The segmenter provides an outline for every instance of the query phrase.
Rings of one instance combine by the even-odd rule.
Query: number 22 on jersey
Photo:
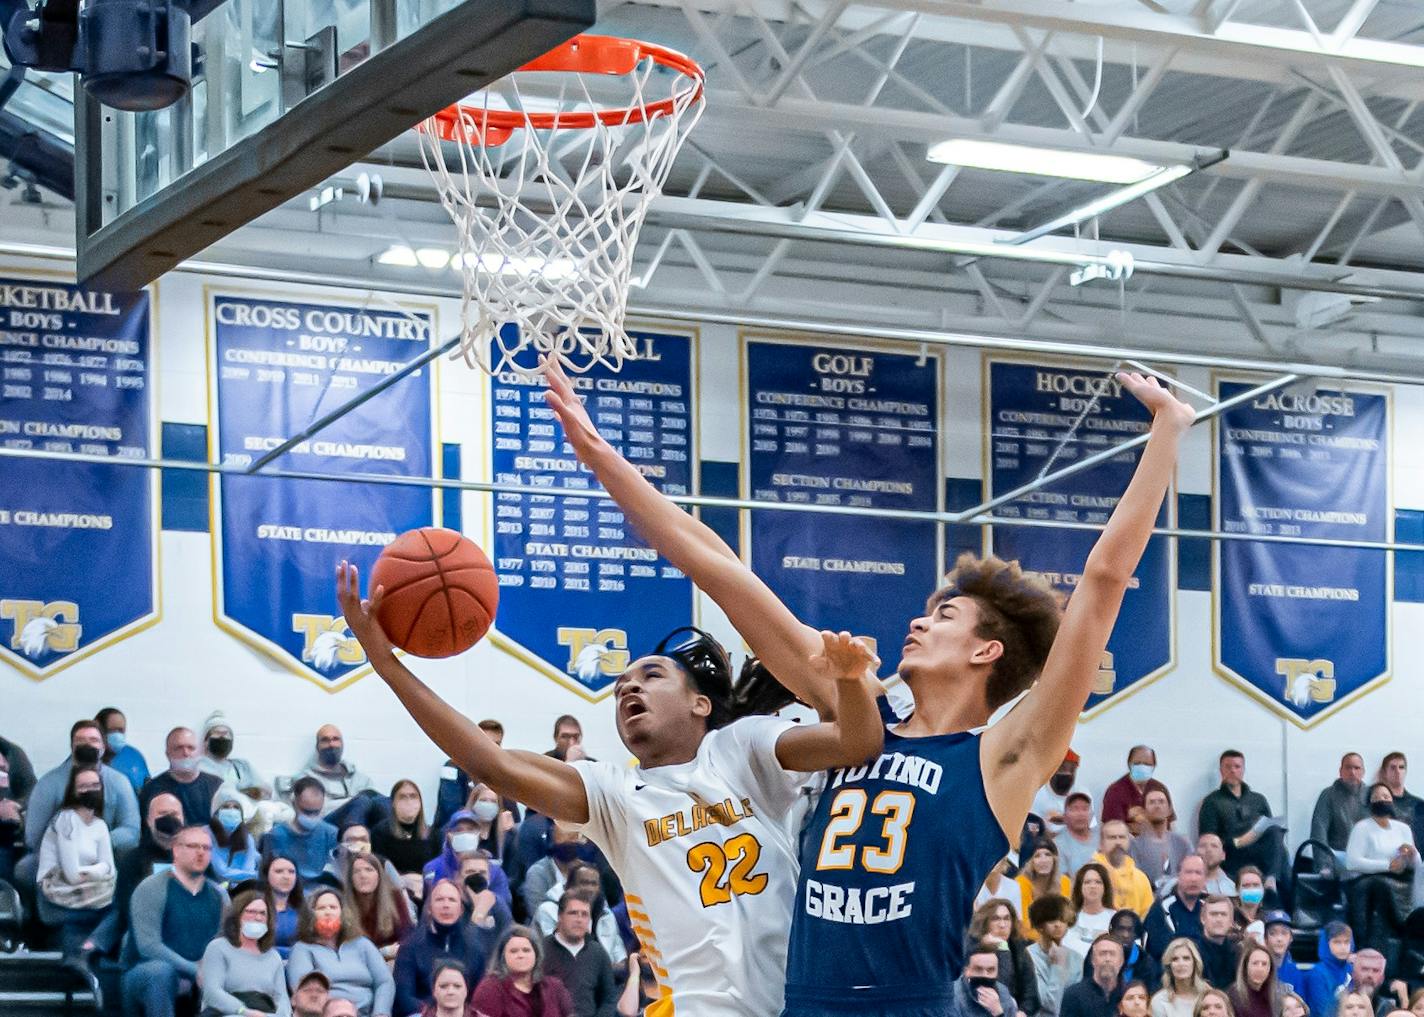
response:
[[[753,872],[761,856],[761,846],[757,838],[748,832],[731,838],[724,843],[708,842],[695,845],[687,852],[687,863],[692,872],[701,872],[700,894],[702,905],[706,908],[730,902],[734,895],[754,895],[762,893],[768,883],[768,875]]]
[[[870,815],[881,819],[880,844],[860,847],[860,865],[867,871],[889,875],[898,872],[904,860],[909,825],[914,812],[915,798],[911,792],[893,790],[881,791],[871,802],[863,789],[845,788],[838,792],[832,803],[817,860],[817,870],[851,870],[856,864],[857,844],[845,842],[859,830],[866,818],[867,804]]]

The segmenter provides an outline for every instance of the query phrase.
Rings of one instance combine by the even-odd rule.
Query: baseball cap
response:
[[[1273,925],[1291,925],[1291,920],[1289,915],[1285,912],[1281,910],[1273,910],[1266,913],[1263,918],[1264,926],[1268,928]]]
[[[1092,797],[1088,792],[1079,790],[1069,792],[1064,801],[1065,807],[1077,800],[1082,800],[1092,806]]]
[[[303,976],[298,983],[297,988],[300,988],[310,981],[315,980],[319,981],[329,991],[331,987],[331,982],[328,976],[320,970],[313,969]]]

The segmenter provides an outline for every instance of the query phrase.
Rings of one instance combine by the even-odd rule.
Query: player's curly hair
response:
[[[987,705],[993,711],[1030,687],[1039,675],[1058,630],[1063,604],[1062,596],[1041,574],[1023,571],[1019,562],[965,553],[958,558],[945,583],[927,601],[926,614],[933,614],[942,603],[959,596],[972,598],[979,608],[979,622],[974,633],[981,639],[1000,641],[1004,651],[995,663],[986,686]]]

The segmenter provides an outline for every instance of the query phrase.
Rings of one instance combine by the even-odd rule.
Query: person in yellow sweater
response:
[[[1029,909],[1034,900],[1049,895],[1056,895],[1066,898],[1071,897],[1071,880],[1061,872],[1057,846],[1051,838],[1043,838],[1034,842],[1027,861],[1016,878],[1022,898],[1021,917],[1021,935],[1032,943],[1036,933],[1028,918]]]
[[[1127,824],[1119,820],[1102,823],[1100,839],[1100,851],[1094,856],[1094,860],[1106,866],[1111,873],[1114,899],[1118,908],[1129,908],[1144,919],[1154,902],[1154,894],[1150,879],[1138,868],[1129,854],[1131,836]]]

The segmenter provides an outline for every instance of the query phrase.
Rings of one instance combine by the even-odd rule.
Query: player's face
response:
[[[615,682],[614,691],[617,729],[624,744],[641,758],[644,752],[689,736],[700,736],[710,711],[710,702],[698,693],[680,667],[668,657],[649,656],[637,659]]]
[[[933,611],[912,621],[903,647],[899,676],[910,684],[927,675],[954,677],[975,664],[989,665],[1002,649],[1001,644],[978,637],[975,633],[980,617],[980,607],[971,597],[957,596],[937,604]]]
[[[521,936],[514,936],[509,940],[504,949],[503,958],[507,969],[512,976],[524,975],[532,972],[536,958],[535,950],[530,941]]]

